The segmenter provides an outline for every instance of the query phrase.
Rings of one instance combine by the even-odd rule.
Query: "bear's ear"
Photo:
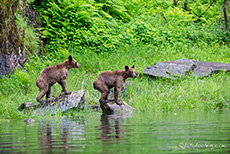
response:
[[[125,68],[126,71],[130,68],[126,65]]]
[[[72,56],[70,54],[68,58],[70,63],[72,62]]]
[[[132,68],[135,68],[135,65],[133,65]]]

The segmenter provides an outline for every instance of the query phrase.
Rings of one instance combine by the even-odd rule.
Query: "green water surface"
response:
[[[182,112],[172,112],[142,113],[137,113],[133,115],[103,115],[99,112],[91,113],[87,113],[81,117],[65,117],[43,118],[37,119],[31,124],[27,124],[22,120],[13,120],[9,122],[0,122],[0,153],[113,153],[179,153],[228,153],[230,150],[230,111],[184,111]]]

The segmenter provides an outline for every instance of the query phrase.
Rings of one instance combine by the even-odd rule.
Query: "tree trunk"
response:
[[[184,3],[184,8],[183,9],[187,11],[187,4],[188,4],[187,0],[185,0]]]
[[[177,2],[178,1],[174,0],[174,4],[176,8],[177,6]]]
[[[226,8],[227,0],[225,0],[224,3],[223,7],[224,15],[225,22],[226,30],[228,31],[229,30],[228,25],[228,21],[227,17]]]

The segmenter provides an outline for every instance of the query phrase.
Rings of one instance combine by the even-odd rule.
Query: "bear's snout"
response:
[[[134,74],[133,78],[136,78],[137,76],[138,75]]]
[[[82,65],[77,62],[75,62],[74,67],[76,68],[78,68]]]

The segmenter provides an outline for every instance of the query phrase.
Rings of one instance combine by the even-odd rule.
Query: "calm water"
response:
[[[147,114],[137,113],[131,116],[118,116],[112,115],[108,116],[104,116],[99,113],[91,113],[81,117],[66,117],[43,119],[35,119],[35,122],[31,124],[27,124],[22,120],[0,123],[0,153],[85,153],[168,153],[230,153],[230,111],[225,111],[219,112],[215,111],[203,112],[195,111],[191,112],[185,111],[187,112],[169,113],[151,113]]]

